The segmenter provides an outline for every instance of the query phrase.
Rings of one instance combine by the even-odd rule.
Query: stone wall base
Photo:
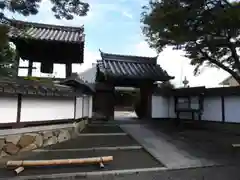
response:
[[[29,132],[16,132],[16,134],[8,134],[0,135],[0,158],[20,154],[18,153],[24,152],[31,151],[38,148],[43,148],[43,147],[63,142],[73,138],[77,137],[79,134],[85,127],[88,122],[88,120],[81,120],[80,122],[76,122],[67,126],[64,127],[60,125],[56,125],[55,128],[46,130],[46,126],[42,127],[40,126],[38,131],[32,131],[31,133],[31,128],[27,128]]]

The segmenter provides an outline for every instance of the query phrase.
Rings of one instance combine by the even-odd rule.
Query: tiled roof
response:
[[[80,78],[79,74],[75,73],[72,73],[72,75],[64,80],[60,82],[62,83],[61,84],[67,85],[70,86],[76,87],[76,89],[80,88],[80,92],[81,91],[85,93],[91,93],[95,92],[95,90],[92,84],[85,82]]]
[[[54,82],[40,82],[33,80],[27,80],[19,78],[17,79],[0,79],[0,94],[24,94],[31,95],[50,96],[74,96],[76,95],[74,89],[68,86],[65,86],[53,83]]]
[[[45,24],[36,23],[20,21],[12,20],[10,20],[11,25],[9,33],[9,37],[13,39],[15,38],[32,39],[36,40],[55,41],[71,43],[82,43],[84,40],[84,30],[83,26],[79,27],[73,27],[61,26]]]
[[[131,79],[145,79],[157,81],[165,81],[173,78],[168,75],[167,72],[162,69],[160,65],[157,64],[157,58],[155,57],[148,57],[132,56],[109,54],[101,52],[101,54],[102,60],[98,60],[98,62],[97,66],[100,71],[101,72],[108,76],[116,78]]]

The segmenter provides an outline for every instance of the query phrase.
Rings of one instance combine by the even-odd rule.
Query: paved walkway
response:
[[[64,158],[74,158],[113,155],[114,161],[106,165],[105,169],[100,169],[98,165],[82,166],[35,168],[26,169],[19,177],[14,177],[11,171],[6,171],[6,169],[0,169],[0,179],[30,180],[48,180],[52,179],[57,180],[64,179],[81,180],[85,179],[98,180],[163,180],[227,180],[240,180],[240,166],[236,165],[222,164],[216,161],[218,156],[211,158],[212,154],[208,156],[204,152],[205,149],[197,149],[190,143],[181,139],[179,132],[175,134],[163,126],[157,125],[151,125],[151,123],[140,123],[135,119],[131,119],[129,124],[127,119],[120,119],[114,122],[104,122],[107,124],[94,124],[84,130],[83,134],[78,138],[45,148],[34,152],[26,158],[30,160]],[[204,132],[198,132],[194,131],[188,134],[195,138],[199,136],[202,141],[205,141]],[[205,146],[206,142],[200,144],[200,146]],[[217,137],[212,135],[214,142]],[[213,141],[209,141],[214,147]],[[207,149],[212,146],[206,146]],[[119,124],[120,128],[115,124]],[[144,149],[148,151],[147,153]]]
[[[12,178],[24,180],[35,179],[54,179],[58,180],[60,177],[71,178],[86,176],[94,174],[99,175],[103,173],[107,174],[139,172],[140,171],[157,171],[161,169],[166,169],[161,163],[144,150],[140,144],[131,137],[126,134],[119,126],[115,125],[108,126],[100,125],[92,125],[85,129],[80,136],[74,139],[46,147],[42,149],[34,151],[24,158],[24,160],[41,160],[64,159],[69,159],[93,157],[109,156],[113,156],[113,161],[105,164],[105,168],[101,169],[98,164],[93,165],[63,166],[53,166],[32,168],[28,168],[17,177],[16,178],[12,170],[8,170],[5,168],[0,169],[0,179]]]
[[[199,168],[189,169],[168,171],[150,172],[145,172],[137,174],[115,175],[103,176],[99,176],[91,177],[91,180],[239,180],[240,178],[240,174],[239,167],[211,167],[207,168]],[[87,180],[88,178],[79,177],[74,180]]]
[[[164,134],[159,132],[158,135],[154,134],[152,130],[146,125],[142,124],[137,124],[125,125],[121,124],[120,127],[126,132],[131,135],[150,153],[157,159],[170,169],[188,168],[199,167],[216,165],[216,162],[206,159],[193,156],[187,152],[180,149],[176,148],[176,146],[167,140],[168,138]]]

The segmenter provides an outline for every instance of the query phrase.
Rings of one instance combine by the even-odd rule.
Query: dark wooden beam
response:
[[[33,62],[34,61],[29,61],[28,72],[28,76],[32,76]]]
[[[18,73],[20,61],[20,57],[18,52],[16,49],[16,53],[15,60],[17,65],[16,68],[16,75],[18,78]]]
[[[151,116],[152,111],[151,113],[152,105],[152,89],[153,85],[149,83],[145,83],[147,84],[142,84],[142,87],[140,89],[140,94],[141,108],[143,112],[144,110],[144,116],[142,117],[147,118],[151,118],[152,114]]]
[[[66,78],[71,76],[72,72],[72,64],[70,63],[68,63],[64,66],[66,66]]]
[[[29,69],[29,67],[27,66],[20,66],[17,68],[22,69]],[[32,67],[32,69],[38,69],[36,67]]]
[[[20,128],[21,127],[20,120],[21,122],[21,117],[22,103],[22,95],[20,94],[18,94],[17,99],[17,111],[16,124],[13,124],[13,128]]]

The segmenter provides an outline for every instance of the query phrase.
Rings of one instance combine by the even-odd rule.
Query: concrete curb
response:
[[[128,134],[126,133],[83,133],[78,135],[79,137],[84,136],[125,136]]]
[[[0,178],[0,180],[49,180],[53,179],[62,180],[73,180],[81,178],[88,178],[96,176],[100,176],[113,175],[117,176],[118,175],[134,174],[138,173],[147,172],[155,172],[168,170],[164,167],[153,167],[155,168],[150,168],[132,169],[116,170],[102,171],[88,172],[70,173],[51,174],[47,175],[43,175],[27,176],[21,176],[9,178]]]
[[[115,147],[100,147],[90,148],[86,148],[70,149],[39,149],[32,151],[35,152],[59,152],[64,151],[64,152],[68,151],[72,152],[70,151],[91,151],[104,150],[102,151],[107,150],[136,150],[144,148],[141,146],[117,146]]]

